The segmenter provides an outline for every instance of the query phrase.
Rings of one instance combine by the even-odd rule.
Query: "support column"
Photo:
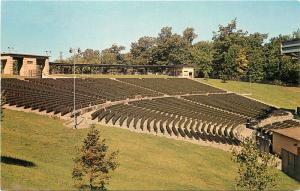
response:
[[[23,63],[20,70],[20,76],[25,76],[36,77],[37,73],[37,67],[36,58],[23,58]]]
[[[50,68],[49,63],[49,59],[46,59],[45,62],[44,69],[43,67],[42,75],[49,75],[50,71],[49,73]]]
[[[1,56],[1,60],[6,60],[6,62],[5,66],[3,70],[3,74],[7,74],[12,75],[13,73],[13,57],[7,56]]]

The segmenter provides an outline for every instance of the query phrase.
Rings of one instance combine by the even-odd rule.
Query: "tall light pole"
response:
[[[14,47],[10,46],[7,48],[10,53],[12,53],[14,51]]]
[[[51,55],[51,50],[46,50],[45,52],[47,56]]]
[[[76,86],[75,88],[76,84],[75,85],[76,81],[76,79],[75,81],[76,77],[75,64],[75,57],[77,53],[78,55],[81,51],[80,48],[70,48],[69,51],[69,53],[73,54],[73,86],[74,84],[73,89],[73,115],[74,121],[73,128],[77,129],[77,122],[76,107],[75,109],[76,103],[76,97],[75,92]]]

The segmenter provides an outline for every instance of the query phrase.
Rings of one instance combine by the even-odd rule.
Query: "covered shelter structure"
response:
[[[42,77],[42,75],[48,75],[49,73],[49,56],[41,55],[28,54],[10,53],[1,53],[1,74],[13,75],[17,75],[25,77]]]
[[[282,42],[281,47],[281,54],[293,56],[294,58],[299,59],[300,57],[300,39],[295,39],[291,40]]]
[[[161,74],[173,76],[194,78],[194,67],[185,65],[143,65],[121,64],[75,64],[75,70],[77,74],[146,74]],[[70,74],[74,72],[74,64],[70,63],[62,63],[50,62],[50,74]]]

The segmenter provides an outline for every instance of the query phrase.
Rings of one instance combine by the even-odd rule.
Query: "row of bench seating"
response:
[[[239,142],[238,137],[239,128],[246,120],[246,118],[238,115],[215,109],[205,106],[201,106],[184,100],[173,98],[161,98],[157,99],[131,102],[128,104],[121,104],[101,109],[92,113],[92,120],[96,119],[107,124],[116,125],[123,127],[138,129],[145,131],[163,134],[167,136],[176,136],[191,139],[220,142],[230,144],[236,144]]]

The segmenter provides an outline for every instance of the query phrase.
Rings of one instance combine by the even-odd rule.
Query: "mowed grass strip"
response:
[[[146,189],[155,190],[189,190],[193,189],[202,190],[230,190],[235,189],[234,182],[236,170],[235,164],[230,160],[231,154],[227,152],[213,148],[200,146],[195,144],[158,137],[151,135],[139,134],[123,129],[108,127],[98,126],[102,133],[102,136],[106,138],[112,149],[120,151],[119,158],[120,166],[113,174],[110,182],[109,189],[114,190],[142,190]],[[1,163],[1,189],[32,189],[67,190],[74,189],[71,175],[73,164],[72,158],[75,156],[76,152],[75,146],[80,146],[83,138],[86,136],[88,129],[72,130],[63,126],[63,121],[31,113],[13,111],[5,109],[4,114],[4,120],[2,123],[2,156],[12,157],[32,162],[37,166],[31,167],[26,167]],[[279,189],[300,189],[300,184],[295,181],[284,174],[280,173]]]
[[[206,80],[202,79],[196,79],[203,82],[225,90],[230,91],[241,94],[250,94],[245,96],[250,97],[281,108],[294,109],[298,106],[300,106],[300,87],[287,87],[274,85],[255,83],[251,83],[247,82],[231,81],[227,81],[226,83],[222,83],[220,79],[210,79]]]

